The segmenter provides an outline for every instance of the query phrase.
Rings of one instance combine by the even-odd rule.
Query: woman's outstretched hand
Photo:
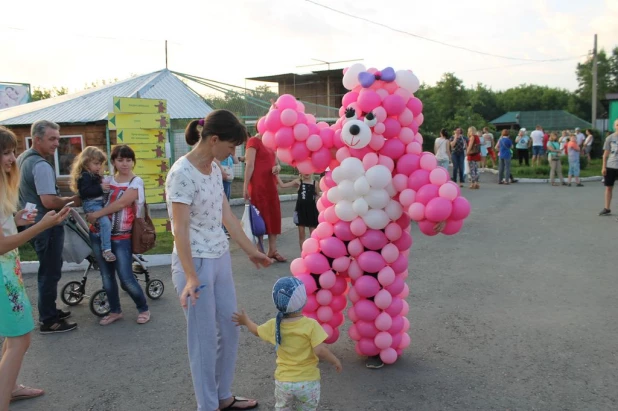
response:
[[[272,261],[270,257],[256,249],[253,253],[249,254],[249,259],[259,270],[260,266],[265,267],[269,267],[272,263]]]

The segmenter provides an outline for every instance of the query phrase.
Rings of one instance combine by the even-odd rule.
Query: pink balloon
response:
[[[439,195],[440,197],[445,198],[452,201],[453,200],[458,196],[458,188],[456,184],[452,182],[447,182],[443,184],[442,184],[439,189]],[[431,179],[431,174],[430,177]]]
[[[307,269],[304,262],[302,258],[296,258],[291,262],[290,266],[290,270],[293,275],[299,275],[307,272]]]
[[[386,127],[383,122],[378,122],[373,128],[374,133],[377,135],[383,135],[386,129]]]
[[[387,237],[390,241],[395,241],[399,239],[401,237],[402,233],[402,228],[396,223],[389,223],[385,229],[385,233]]]
[[[386,264],[384,260],[380,254],[374,251],[365,251],[358,256],[357,259],[359,265],[362,270],[369,273],[376,273],[380,271]]]
[[[410,218],[407,214],[404,213],[396,222],[402,229],[408,231],[410,228],[411,219]]]
[[[398,357],[398,352],[394,349],[389,347],[380,351],[380,358],[384,364],[390,364],[388,365],[395,363]]]
[[[329,264],[327,258],[323,255],[319,253],[315,253],[306,256],[304,260],[308,270],[312,273],[316,274],[320,274],[328,270],[329,270]],[[310,240],[309,238],[306,242]]]
[[[309,312],[313,312],[317,310],[317,309],[320,305],[316,299],[316,295],[314,294],[308,294],[307,297],[307,301],[303,309],[303,311]]]
[[[297,100],[296,103],[296,109],[299,113],[300,114],[304,113],[305,109],[305,105],[299,100]]]
[[[381,150],[385,143],[385,140],[383,136],[379,134],[373,133],[368,147],[372,150],[377,151]]]
[[[390,264],[391,263],[395,262],[399,255],[399,250],[395,244],[389,243],[391,244],[387,244],[381,249],[381,254],[386,262]]]
[[[378,155],[375,153],[368,153],[362,160],[363,166],[365,170],[367,170],[372,167],[378,164]]]
[[[309,136],[309,127],[305,124],[299,123],[301,124],[296,124],[293,129],[293,133],[296,140],[301,141],[306,141]]]
[[[332,265],[333,270],[337,272],[344,272],[348,270],[350,263],[350,258],[346,256],[341,256],[343,257],[336,258],[333,260]]]
[[[275,134],[269,131],[267,131],[263,134],[262,139],[262,143],[267,147],[273,150],[277,148],[277,143],[275,138]]]
[[[323,306],[330,305],[330,304],[332,300],[332,292],[326,289],[321,289],[317,291],[316,296],[316,300],[319,304]]]
[[[355,102],[358,100],[359,94],[359,93],[351,91],[345,94],[342,99],[342,106],[347,108],[350,104]]]
[[[414,138],[415,134],[413,130],[408,127],[402,127],[402,128],[399,134],[399,139],[407,146],[414,141]]]
[[[310,318],[314,320],[319,322],[319,320],[316,312],[310,312],[303,310],[302,312],[305,317]]]
[[[359,237],[363,235],[367,231],[367,227],[364,221],[361,217],[356,217],[350,224],[350,230],[352,234]]]
[[[337,185],[333,179],[332,178],[332,171],[327,171],[323,178],[325,183],[327,187],[331,188],[336,186]]]
[[[347,303],[347,300],[345,296],[341,295],[333,295],[332,301],[331,301],[330,305],[334,312],[339,312],[343,311],[346,307]]]
[[[423,105],[421,101],[421,100],[416,97],[412,97],[407,103],[407,107],[411,110],[415,117],[419,115],[422,111]]]
[[[404,333],[408,331],[410,328],[410,324],[409,320],[405,317],[402,318],[402,319],[404,323],[403,331]]]
[[[353,261],[352,260],[348,269],[348,273],[349,277],[353,280],[355,280],[359,278],[363,275],[363,271],[356,260]]]
[[[411,204],[415,202],[416,194],[415,190],[405,188],[407,189],[402,190],[399,196],[399,201],[403,208],[408,208]]]
[[[388,118],[384,121],[385,131],[381,134],[387,139],[391,139],[398,136],[401,129],[401,125],[398,120],[397,120],[393,118]],[[404,145],[404,149],[405,151],[405,147]],[[403,142],[402,145],[403,147]]]
[[[304,241],[302,246],[302,250],[307,253],[310,254],[317,253],[319,250],[319,241],[314,238],[309,238]]]
[[[336,215],[335,208],[332,206],[325,209],[323,214],[324,216],[324,220],[330,224],[334,224],[338,222],[339,220],[338,216]]]
[[[416,131],[415,130],[416,135],[415,133],[414,141],[421,145],[422,147],[423,142],[423,138],[421,134]]]
[[[333,225],[327,222],[325,222],[318,224],[318,225],[314,231],[314,232],[320,239],[332,237],[334,230]]]
[[[420,127],[424,122],[424,116],[421,112],[419,115],[415,117],[415,121],[418,125]]]
[[[354,304],[354,308],[356,315],[359,319],[364,321],[373,322],[380,313],[380,311],[377,307],[372,301],[366,300],[359,300]]]
[[[388,91],[384,89],[380,88],[381,89],[376,89],[376,92],[380,97],[383,101],[389,94]],[[375,86],[375,83],[374,84]]]
[[[393,297],[392,303],[391,304],[385,311],[392,317],[394,317],[400,315],[401,311],[403,308],[403,300],[397,297]]]
[[[354,304],[362,299],[360,295],[358,295],[358,294],[354,287],[350,287],[347,295],[352,303],[353,304]],[[354,322],[355,320],[351,314],[349,314],[349,316],[350,320]],[[358,319],[357,317],[356,320]]]
[[[463,226],[464,222],[463,220],[457,220],[449,219],[446,224],[442,232],[443,234],[448,235],[453,235],[459,232]]]
[[[304,112],[304,105],[303,105],[302,110],[297,111],[297,124],[307,124],[307,118],[305,113]],[[298,101],[296,102],[302,104],[301,102]]]
[[[437,166],[437,160],[433,153],[424,153],[421,157],[420,164],[422,169],[424,169],[428,171],[430,171],[434,170]]]
[[[373,110],[373,113],[376,117],[378,121],[378,123],[383,123],[387,117],[387,114],[385,109],[381,106],[376,108]]]
[[[361,242],[366,249],[373,250],[379,250],[386,246],[388,240],[382,230],[368,229],[360,238]]]
[[[316,172],[321,172],[324,170],[317,170],[309,157],[307,159],[300,161],[295,164],[300,174],[312,174]]]
[[[326,334],[330,336],[324,341],[327,344],[331,344],[335,343],[338,339],[340,335],[340,331],[337,329],[332,329],[332,327],[331,326],[332,332],[331,334]],[[330,324],[324,324],[323,327],[327,325],[330,326]]]
[[[429,175],[430,181],[431,183],[440,187],[446,183],[449,179],[449,175],[447,170],[441,167],[435,167],[430,173],[430,177]]]
[[[431,184],[427,184],[417,189],[416,197],[415,201],[426,205],[433,199],[437,198],[439,195],[439,188],[436,186]]]
[[[298,141],[293,144],[291,148],[291,152],[292,156],[295,161],[301,161],[305,160],[309,156],[310,152],[305,143],[306,142]]]
[[[383,101],[383,106],[387,112],[388,116],[397,116],[401,114],[406,108],[404,99],[398,95],[394,94],[386,97]]]
[[[453,202],[453,209],[451,215],[451,219],[456,220],[461,220],[466,218],[469,216],[471,209],[470,203],[463,197],[457,197]]]
[[[356,258],[357,257],[365,250],[360,239],[358,238],[357,238],[351,241],[350,241],[347,248],[350,255],[351,256]]]
[[[380,331],[386,331],[390,329],[392,325],[392,319],[387,313],[383,312],[376,318],[375,323],[376,328]]]
[[[327,290],[331,288],[335,285],[336,281],[336,275],[332,270],[328,270],[320,275],[318,279],[319,283],[322,288]]]
[[[393,158],[390,157],[382,154],[380,154],[378,164],[383,165],[388,168],[391,173],[394,169],[394,162]]]
[[[277,156],[281,162],[288,164],[292,164],[294,161],[290,150],[286,149],[278,148],[276,154],[277,152]]]
[[[391,317],[392,321],[392,324],[388,331],[388,332],[392,334],[392,335],[401,333],[403,329],[404,325],[403,317],[399,315],[397,316]]]
[[[306,141],[307,148],[311,151],[316,151],[322,148],[323,143],[319,135],[318,135],[312,134],[314,135],[310,135]]]
[[[257,125],[257,131],[261,134],[263,135],[266,130],[266,124],[265,126],[266,116],[259,118]]]
[[[393,340],[390,348],[392,349],[396,349],[398,348],[400,343],[401,343],[401,334],[394,334],[388,330],[389,334],[392,336]]]
[[[412,237],[409,232],[410,231],[404,230],[402,230],[402,233],[399,239],[395,240],[393,243],[401,252],[406,251],[410,249],[413,243],[413,241]]]
[[[370,112],[381,104],[381,99],[379,95],[375,91],[367,89],[363,89],[360,93],[357,101],[358,105],[362,111],[366,113]]]
[[[420,188],[426,185],[430,184],[429,177],[429,171],[422,169],[420,169],[415,171],[409,176],[408,181],[408,187],[416,191],[417,195]]]
[[[357,323],[359,320],[355,310],[354,306],[351,306],[348,310],[348,314],[347,312],[348,317],[353,323]],[[350,298],[353,303],[355,303],[356,302],[352,300],[352,296],[350,294]],[[358,297],[357,300],[355,301],[358,301]]]
[[[408,213],[409,215],[412,220],[419,222],[425,218],[425,207],[422,203],[418,202],[416,202],[409,206]]]
[[[331,307],[326,305],[327,306],[322,306],[318,308],[316,312],[318,318],[322,323],[326,323],[330,321],[333,315],[333,311]]]
[[[329,166],[331,159],[331,154],[329,149],[323,147],[318,150],[314,152],[311,158],[312,163],[315,168],[316,172],[322,172]]]
[[[332,148],[334,144],[333,140],[334,138],[334,133],[333,129],[329,128],[325,128],[320,130],[320,137],[322,141],[323,146],[328,149]]]
[[[379,283],[383,286],[388,286],[393,283],[396,277],[394,270],[389,266],[385,266],[378,274],[378,279]]]
[[[420,156],[413,154],[405,154],[398,160],[396,169],[397,173],[409,176],[420,168]]]
[[[338,238],[343,241],[350,241],[356,238],[350,231],[350,222],[342,221],[338,221],[334,226],[334,235]]]
[[[411,341],[410,337],[407,333],[403,333],[402,335],[401,342],[399,346],[400,349],[404,349],[408,347],[410,345]]]
[[[328,237],[320,240],[320,248],[323,254],[331,258],[336,258],[344,256],[347,252],[345,244],[339,238],[335,237]]]
[[[453,207],[451,202],[447,199],[439,197],[435,197],[427,203],[425,210],[425,215],[428,220],[435,222],[439,222],[448,219],[451,214]]]
[[[412,112],[409,109],[405,108],[402,113],[398,116],[398,120],[402,126],[409,126],[414,120],[414,116]]]
[[[380,285],[376,278],[368,275],[364,275],[358,278],[354,284],[354,288],[361,297],[369,298],[375,296],[380,289]]]
[[[269,112],[266,117],[265,125],[267,130],[273,132],[273,133],[277,131],[281,126],[280,116],[280,112],[278,109],[274,109]]]
[[[308,125],[309,125],[313,124],[315,127],[316,121],[316,119],[314,115],[310,114],[305,114],[307,121],[306,121]],[[310,128],[311,130],[311,125]],[[317,127],[316,128],[317,130]]]
[[[392,343],[392,337],[388,332],[382,331],[381,330],[374,338],[374,342],[377,347],[381,349],[385,349],[390,347]]]
[[[408,176],[407,176],[403,174],[397,174],[392,178],[393,185],[397,192],[400,192],[406,189],[407,189],[407,184]]]
[[[307,274],[301,274],[303,275],[299,275],[296,277],[304,283],[307,295],[313,294],[317,289],[317,285],[314,279],[311,275]]]
[[[289,127],[294,126],[294,125],[297,121],[297,113],[295,109],[287,108],[288,109],[284,109],[281,113],[280,120],[282,124]]]
[[[359,320],[355,325],[359,334],[364,338],[369,338],[373,339],[377,335],[379,331],[375,325],[375,321],[365,321]]]
[[[391,139],[386,141],[384,145],[380,151],[380,154],[384,155],[395,160],[399,159],[399,158],[405,154],[406,147],[402,141],[398,139]]]
[[[357,343],[358,351],[362,354],[360,355],[369,356],[375,356],[380,354],[381,350],[377,348],[373,340],[363,338]]]
[[[434,236],[438,234],[434,229],[436,223],[428,220],[421,220],[423,221],[418,221],[418,225],[421,232],[426,235],[429,236]]]
[[[279,96],[275,103],[277,108],[281,110],[288,109],[286,108],[292,109],[296,109],[297,105],[297,101],[295,97],[289,94],[285,94],[280,96]]]
[[[408,261],[407,257],[403,254],[399,253],[397,258],[394,262],[390,264],[391,268],[393,269],[395,273],[400,273],[408,269]],[[393,291],[389,289],[393,295],[397,295],[400,291],[395,292],[396,290]],[[398,279],[396,279],[394,283],[396,283]]]
[[[339,163],[344,162],[342,161],[349,157],[351,156],[349,148],[346,146],[339,148],[336,153],[336,158]]]
[[[406,153],[413,154],[421,154],[422,150],[422,143],[421,143],[414,141],[406,145]]]
[[[374,301],[377,307],[384,310],[390,306],[392,302],[392,296],[389,291],[385,290],[387,289],[381,289],[375,296]],[[389,325],[386,329],[390,328],[390,323]]]
[[[359,341],[361,338],[361,336],[358,331],[356,327],[356,325],[352,325],[348,330],[348,335],[351,339],[355,341]]]
[[[331,320],[327,323],[335,330],[345,322],[345,318],[341,312],[333,312],[333,314]]]

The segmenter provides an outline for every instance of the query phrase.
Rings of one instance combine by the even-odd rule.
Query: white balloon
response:
[[[362,218],[365,223],[369,228],[378,230],[383,229],[388,225],[390,221],[386,213],[382,210],[370,209]]]
[[[384,210],[386,213],[390,220],[395,221],[399,219],[402,215],[403,213],[403,209],[400,203],[394,200],[391,200],[387,205]]]
[[[378,164],[368,169],[365,174],[367,180],[372,188],[384,188],[390,183],[392,179],[392,175],[389,169],[385,165]]]
[[[364,195],[368,194],[371,188],[365,176],[360,176],[354,183],[354,189],[356,193],[360,196],[364,196]]]
[[[354,181],[361,176],[365,175],[365,171],[361,160],[357,158],[353,157],[348,157],[342,161],[339,168],[343,169],[347,180],[348,179]]]
[[[348,68],[345,74],[344,74],[342,82],[344,87],[349,90],[351,90],[360,84],[358,79],[358,75],[362,72],[366,71],[365,66],[359,63],[356,63]]]
[[[369,193],[366,195],[364,197],[370,208],[375,209],[381,209],[385,208],[391,199],[387,192],[383,189],[371,189]]]
[[[345,172],[342,166],[339,167],[335,168],[332,172],[332,179],[338,184],[345,179]]]
[[[353,203],[353,209],[359,216],[363,216],[368,212],[369,208],[369,207],[365,199],[361,197],[362,198],[357,198]]]
[[[326,194],[327,198],[331,203],[336,204],[342,201],[342,196],[339,190],[338,186],[336,186],[329,189]]]
[[[392,182],[392,180],[385,188],[390,197],[394,197],[397,193],[397,191],[394,186]]]
[[[411,93],[415,93],[420,87],[420,83],[418,79],[415,74],[410,71],[406,70],[401,70],[396,72],[396,83],[401,87],[405,89]]]
[[[358,197],[358,196],[354,189],[354,183],[350,180],[343,180],[337,187],[340,195],[342,199],[350,201],[355,201]]]
[[[359,215],[354,211],[353,206],[351,201],[343,200],[335,205],[335,213],[341,220],[346,221],[351,221]]]

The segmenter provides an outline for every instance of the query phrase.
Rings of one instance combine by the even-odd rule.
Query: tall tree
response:
[[[609,57],[603,48],[598,52],[597,59],[597,98],[600,100],[604,99],[606,94],[610,92],[618,92],[618,47],[614,47]],[[578,83],[577,94],[582,101],[586,114],[583,118],[589,121],[591,120],[592,79],[592,57],[590,57],[583,63],[577,63],[576,74]],[[601,104],[597,104],[597,118],[602,117],[606,114],[606,110]]]
[[[31,102],[47,99],[49,98],[67,94],[69,89],[65,87],[54,87],[50,89],[41,88],[36,86],[31,93]]]

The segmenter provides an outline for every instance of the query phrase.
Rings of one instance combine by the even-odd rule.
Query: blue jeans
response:
[[[457,175],[458,173],[460,178],[459,180],[460,184],[465,182],[464,172],[465,162],[465,153],[453,153],[452,155],[453,169],[452,180],[457,183]]]
[[[230,181],[226,181],[224,180],[223,182],[224,192],[229,203],[229,201],[231,196],[231,192],[232,182]]]
[[[119,280],[135,303],[139,313],[148,311],[148,307],[143,290],[137,281],[132,270],[132,252],[131,239],[117,240],[111,240],[111,249],[116,257],[116,262],[106,262],[102,256],[101,247],[101,241],[98,235],[91,232],[90,237],[92,248],[100,268],[103,285],[110,305],[111,313],[120,313],[121,310],[118,287],[115,276],[115,272],[117,272]]]
[[[107,215],[97,219],[100,234],[101,242],[101,246],[103,251],[111,250],[111,221]],[[83,202],[82,207],[85,213],[90,213],[95,212],[101,210],[103,207],[103,200],[87,200]]]
[[[580,160],[578,159],[574,161],[570,160],[569,161],[569,165],[568,176],[580,177]]]
[[[438,166],[445,168],[448,172],[449,162],[449,160],[448,159],[444,159],[442,160],[438,160]]]
[[[46,325],[54,323],[58,321],[58,311],[56,306],[57,292],[57,288],[62,272],[63,260],[62,256],[64,241],[64,225],[62,224],[46,230],[39,234],[31,240],[39,260],[38,279],[38,301],[39,321]]]

